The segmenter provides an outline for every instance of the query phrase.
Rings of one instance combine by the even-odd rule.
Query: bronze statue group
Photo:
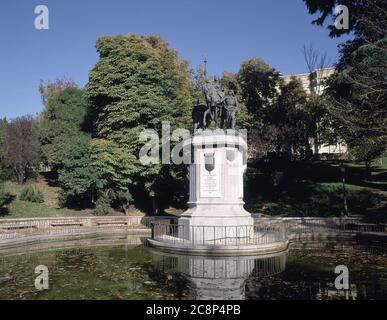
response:
[[[206,79],[202,87],[202,90],[205,97],[205,104],[198,99],[198,103],[194,107],[192,115],[193,119],[193,128],[194,132],[198,130],[204,130],[208,129],[211,123],[214,122],[216,127],[223,129],[235,129],[236,116],[239,110],[237,99],[233,90],[228,90],[225,92],[218,78],[214,77],[213,79]]]

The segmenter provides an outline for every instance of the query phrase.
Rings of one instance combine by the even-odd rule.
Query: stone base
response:
[[[287,250],[289,246],[289,241],[279,242],[267,244],[247,245],[243,245],[211,246],[203,246],[191,244],[183,239],[169,237],[168,239],[161,239],[160,241],[156,240],[148,239],[148,243],[153,247],[161,250],[165,252],[185,254],[198,255],[224,256],[235,255],[241,256],[254,255],[254,256],[261,255],[268,255],[282,252]]]

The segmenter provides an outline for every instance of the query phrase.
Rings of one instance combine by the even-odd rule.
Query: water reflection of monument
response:
[[[245,297],[245,286],[246,280],[252,278],[259,279],[277,274],[283,272],[286,266],[286,262],[287,252],[265,256],[214,257],[204,256],[179,255],[156,252],[154,252],[154,263],[160,272],[171,274],[176,273],[183,274],[186,278],[187,282],[187,299],[198,300],[243,300]]]

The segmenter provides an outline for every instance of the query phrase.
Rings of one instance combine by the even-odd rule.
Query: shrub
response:
[[[20,193],[19,199],[22,201],[37,203],[42,203],[44,202],[44,198],[43,193],[34,187],[32,186],[28,186],[24,188],[23,188]]]
[[[5,192],[5,191],[2,185],[0,185],[0,214],[6,213],[7,211],[7,210],[6,206],[12,201],[12,197],[9,193]]]
[[[314,188],[311,195],[303,201],[303,202],[300,206],[300,211],[305,216],[318,216],[322,217],[327,216],[339,216],[343,210],[343,191],[341,186],[333,186],[321,185],[321,186]],[[373,208],[379,206],[384,197],[367,189],[362,189],[352,188],[351,186],[347,186],[346,195],[347,193],[347,203],[350,214],[364,214],[368,208]]]
[[[364,214],[367,208],[374,208],[379,206],[385,198],[383,195],[375,193],[369,190],[365,189],[366,190],[356,190],[348,192],[348,196],[347,203],[348,201],[349,210],[354,214]]]
[[[94,211],[96,215],[104,215],[108,214],[111,204],[109,197],[106,195],[101,195],[99,199],[96,202]]]

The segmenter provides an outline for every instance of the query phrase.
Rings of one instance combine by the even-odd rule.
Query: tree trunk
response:
[[[95,189],[93,184],[91,190],[91,202],[94,206],[95,202],[95,191],[94,193]]]
[[[16,165],[13,169],[14,173],[15,173],[16,177],[18,183],[23,184],[25,179],[25,172],[23,168],[21,169],[18,167]]]
[[[153,211],[153,215],[158,215],[159,211],[158,213],[158,203],[156,197],[152,197],[152,203]]]
[[[25,166],[24,169],[24,171],[23,184],[27,182],[28,174],[28,166]]]
[[[129,214],[129,205],[125,204],[123,204],[122,207],[125,214],[127,217]]]
[[[314,139],[313,137],[313,141],[314,151],[315,157],[318,161],[319,157],[319,146],[318,135],[316,132]]]

